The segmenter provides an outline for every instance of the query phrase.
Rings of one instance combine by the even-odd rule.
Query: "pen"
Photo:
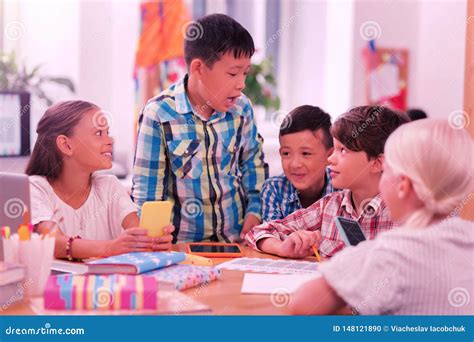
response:
[[[28,225],[22,224],[18,229],[18,233],[20,241],[23,241],[30,240],[30,233],[28,227]]]
[[[11,230],[9,226],[5,226],[0,230],[2,230],[2,234],[3,238],[8,239],[9,239],[11,232]]]
[[[320,255],[316,247],[315,246],[314,244],[312,247],[312,248],[316,258],[319,263],[321,260]]]

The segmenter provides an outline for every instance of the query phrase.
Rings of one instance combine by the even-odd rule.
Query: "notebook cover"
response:
[[[135,253],[129,253],[86,262],[89,268],[88,273],[95,274],[123,273],[124,274],[138,274],[172,265],[185,260],[185,253],[167,252],[137,252]]]
[[[176,289],[180,291],[193,287],[207,284],[220,278],[221,276],[221,270],[215,267],[187,265],[175,265],[169,267],[148,272],[143,274],[145,276],[153,276],[159,281],[169,282],[175,284]]]
[[[150,277],[126,275],[79,275],[64,274],[56,276],[50,276],[46,285],[44,296],[44,308],[56,310],[109,310],[146,309],[153,310],[158,308],[158,283],[155,278]]]

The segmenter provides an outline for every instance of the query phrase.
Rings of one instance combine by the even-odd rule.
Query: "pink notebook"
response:
[[[179,291],[211,282],[217,280],[221,277],[221,270],[215,267],[188,265],[175,265],[145,273],[143,273],[143,276],[152,276],[159,281],[166,282],[174,284],[175,288]]]

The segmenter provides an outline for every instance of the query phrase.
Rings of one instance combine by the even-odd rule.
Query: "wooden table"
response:
[[[288,314],[284,307],[277,307],[271,304],[270,295],[244,295],[240,293],[243,279],[245,273],[241,271],[227,270],[223,269],[221,279],[204,286],[192,288],[183,291],[183,293],[204,304],[208,305],[212,310],[212,314],[219,315],[281,315]],[[0,315],[35,315],[28,305],[27,299],[26,301],[15,303],[4,311],[0,311]],[[245,257],[251,257],[277,259],[282,259],[274,256],[257,252],[245,246],[241,246],[243,252]],[[185,252],[186,244],[179,244],[174,246],[173,250]],[[213,258],[214,264],[215,265],[232,259],[227,258]],[[310,261],[315,261],[314,256],[304,259]]]

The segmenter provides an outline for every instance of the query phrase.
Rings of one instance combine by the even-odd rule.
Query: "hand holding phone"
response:
[[[171,222],[172,203],[168,201],[150,201],[144,203],[142,207],[139,227],[148,230],[148,236],[153,237],[160,237],[164,235],[163,228],[170,224]]]

